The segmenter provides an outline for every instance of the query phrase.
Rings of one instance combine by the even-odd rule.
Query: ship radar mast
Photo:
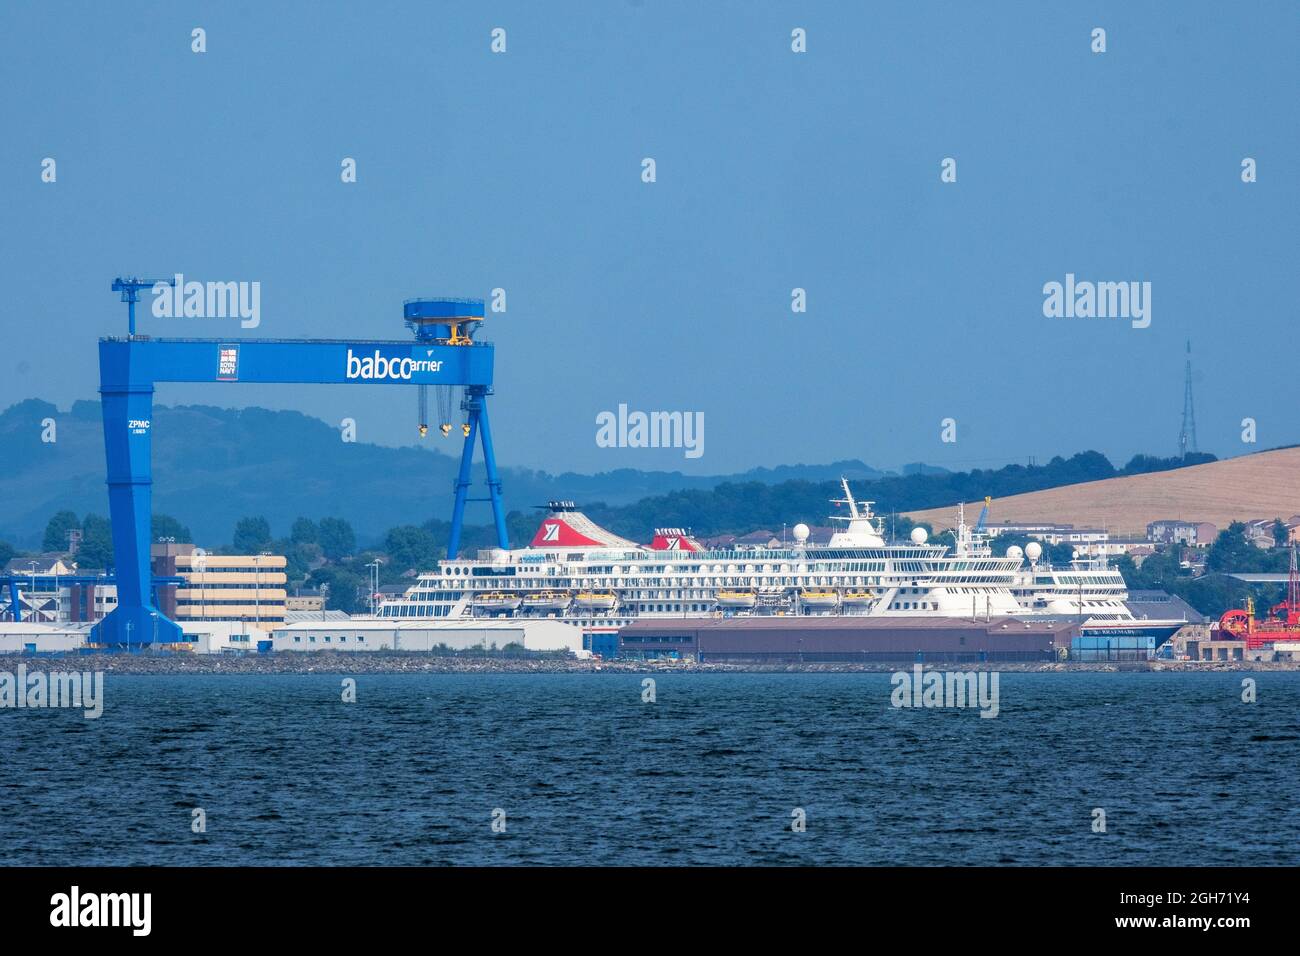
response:
[[[871,507],[873,501],[858,502],[853,496],[846,478],[841,477],[840,482],[845,496],[840,499],[832,499],[832,503],[837,505],[844,504],[848,509],[848,515],[830,515],[830,520],[846,523],[846,527],[832,535],[828,545],[833,548],[850,547],[880,547],[884,545],[883,529],[877,527]]]
[[[955,538],[954,554],[964,556],[969,552],[970,531],[965,521],[964,510],[964,502],[959,502],[958,507],[957,522]]]
[[[854,497],[846,478],[841,477],[840,482],[844,492],[844,497],[840,499],[832,499],[833,504],[843,504],[848,506],[849,516],[831,515],[831,520],[845,521],[864,520],[871,521],[875,516],[871,509],[874,501],[858,502]]]
[[[958,503],[958,519],[956,528],[954,554],[958,556],[990,556],[992,552],[989,542],[989,536],[984,530],[988,517],[992,498],[987,496],[976,525],[972,528],[965,522],[965,511],[963,502]]]

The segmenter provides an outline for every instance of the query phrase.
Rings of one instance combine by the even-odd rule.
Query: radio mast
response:
[[[1198,452],[1196,436],[1192,383],[1192,371],[1190,357],[1190,339],[1186,344],[1185,383],[1184,406],[1182,424],[1179,439],[1179,449],[1180,457],[1185,458],[1190,453]]]

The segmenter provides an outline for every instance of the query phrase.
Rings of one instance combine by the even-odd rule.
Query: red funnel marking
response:
[[[676,528],[656,529],[650,548],[656,550],[696,552],[703,551],[701,543],[690,536],[684,529]]]
[[[529,547],[538,548],[545,548],[549,546],[601,546],[602,542],[594,540],[579,533],[569,526],[563,519],[556,517],[548,517],[541,523]]]

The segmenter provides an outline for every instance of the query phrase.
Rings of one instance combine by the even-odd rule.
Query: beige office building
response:
[[[167,543],[153,546],[154,574],[159,575],[174,575],[182,577],[186,583],[174,588],[159,589],[168,593],[159,595],[161,608],[168,617],[182,625],[187,621],[238,621],[268,627],[278,626],[284,622],[286,607],[286,558],[281,555],[215,555],[199,551],[192,545]]]

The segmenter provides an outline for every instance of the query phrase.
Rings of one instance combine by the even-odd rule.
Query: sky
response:
[[[493,429],[501,463],[560,472],[632,467],[714,475],[759,466],[858,458],[880,467],[918,461],[962,469],[1098,449],[1120,464],[1134,453],[1175,454],[1183,410],[1184,341],[1192,340],[1198,447],[1224,457],[1300,441],[1300,383],[1289,355],[1295,341],[1300,7],[1291,2],[1201,3],[590,3],[6,3],[0,10],[0,280],[0,408],[30,397],[67,405],[97,396],[97,337],[125,333],[125,308],[108,289],[117,274],[261,283],[261,325],[245,331],[235,320],[142,318],[140,331],[157,336],[403,338],[402,300],[421,295],[507,297],[479,334],[497,345]],[[160,385],[156,401],[297,409],[335,423],[353,417],[361,442],[418,443],[415,392],[390,387]],[[703,453],[598,445],[597,415],[619,408],[703,414]],[[1076,281],[1151,283],[1149,327],[1121,319],[1046,317],[1044,284]],[[206,52],[192,52],[193,28],[206,30]],[[940,180],[944,159],[956,159],[956,182]],[[341,181],[343,159],[356,160],[356,182]],[[793,289],[806,290],[806,312],[791,311]],[[1244,418],[1256,421],[1256,444],[1242,442]],[[794,29],[806,31],[806,53],[791,50]],[[1257,182],[1241,181],[1245,158],[1255,160]],[[493,29],[505,30],[506,52],[492,52]],[[42,182],[44,158],[55,159],[56,181]],[[1093,52],[1095,27],[1106,30],[1106,52]],[[655,160],[655,182],[643,182],[644,159]]]

